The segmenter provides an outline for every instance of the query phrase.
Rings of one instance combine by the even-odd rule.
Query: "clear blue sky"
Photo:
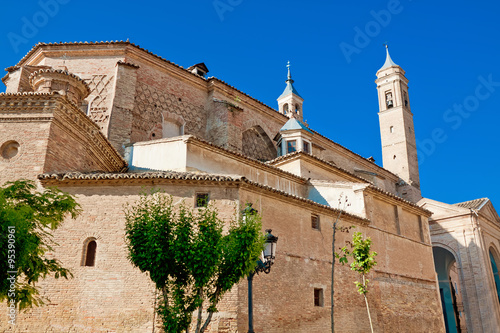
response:
[[[500,211],[499,177],[500,113],[500,18],[500,3],[496,1],[405,0],[397,1],[252,1],[248,0],[162,1],[95,1],[59,0],[57,8],[51,0],[3,3],[0,63],[4,68],[13,65],[37,42],[122,40],[127,39],[169,60],[186,67],[204,61],[210,73],[276,109],[276,99],[285,87],[286,61],[290,60],[295,86],[304,99],[304,116],[312,128],[365,157],[374,156],[377,163],[382,164],[375,74],[385,61],[384,41],[389,43],[392,59],[406,71],[417,139],[420,144],[420,172],[422,193],[426,197],[452,203],[488,196]],[[26,23],[37,23],[36,31],[25,30]],[[442,131],[439,140],[433,139],[434,130]]]

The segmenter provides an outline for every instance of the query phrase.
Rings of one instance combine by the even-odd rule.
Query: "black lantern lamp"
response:
[[[257,261],[257,265],[254,272],[251,273],[248,277],[248,306],[249,324],[249,328],[248,333],[254,333],[253,326],[253,297],[252,292],[253,278],[256,273],[263,272],[269,275],[271,267],[274,263],[276,252],[276,248],[278,237],[271,234],[272,230],[270,229],[266,229],[265,241],[264,248],[262,252],[262,258]],[[253,209],[251,203],[247,203],[247,205],[243,211],[243,221],[245,221],[246,217],[252,215],[257,214],[257,210]]]
[[[258,261],[258,264],[256,268],[256,273],[263,272],[267,274],[270,272],[271,267],[274,263],[276,251],[276,247],[278,239],[279,238],[271,234],[272,230],[270,229],[266,229],[265,242],[265,246],[262,252],[262,259]]]

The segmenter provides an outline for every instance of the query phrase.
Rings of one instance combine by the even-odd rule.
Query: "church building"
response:
[[[383,159],[383,167],[320,134],[303,121],[307,106],[289,66],[283,93],[277,92],[277,111],[218,78],[208,76],[209,68],[203,63],[184,68],[127,41],[86,43],[39,43],[15,65],[6,69],[5,92],[0,94],[0,183],[21,178],[36,180],[40,187],[55,186],[75,196],[83,211],[76,220],[68,219],[53,233],[58,245],[51,254],[75,275],[70,280],[46,278],[39,285],[42,295],[50,299],[47,304],[19,314],[14,328],[2,319],[0,329],[18,332],[158,332],[160,327],[155,314],[156,289],[150,279],[129,262],[125,238],[124,204],[136,202],[144,189],[157,188],[199,210],[207,201],[215,204],[222,218],[228,222],[249,203],[262,215],[263,230],[270,229],[279,238],[275,262],[270,273],[256,275],[253,282],[254,326],[256,332],[329,332],[332,253],[332,225],[340,214],[340,225],[353,227],[372,239],[377,263],[369,276],[371,287],[368,297],[375,332],[492,332],[500,326],[500,307],[497,290],[500,253],[500,220],[488,198],[450,205],[421,197],[414,126],[405,71],[386,54],[386,61],[376,74]],[[337,263],[335,274],[335,326],[337,332],[366,332],[370,329],[364,300],[355,289],[356,273]],[[241,281],[222,299],[208,332],[246,332],[248,328],[247,280]],[[337,232],[336,242],[341,245],[352,236]]]

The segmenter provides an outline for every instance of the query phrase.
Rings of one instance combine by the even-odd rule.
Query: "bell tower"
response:
[[[416,143],[414,130],[413,117],[410,105],[408,91],[408,80],[405,76],[405,71],[390,58],[387,44],[386,47],[386,60],[383,66],[376,72],[377,78],[375,82],[377,85],[379,105],[379,118],[381,135],[383,162],[383,167],[399,176],[403,181],[398,189],[401,196],[411,201],[416,202],[421,198]]]
[[[290,68],[290,63],[289,60],[287,66],[288,70],[288,74],[286,82],[286,87],[282,94],[277,99],[279,107],[279,112],[291,118],[295,118],[301,121],[303,120],[303,102],[304,100],[293,86],[294,80],[292,80]]]

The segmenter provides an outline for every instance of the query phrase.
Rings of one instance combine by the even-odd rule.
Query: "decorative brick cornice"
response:
[[[130,67],[138,69],[139,67],[140,69],[140,66],[132,63],[126,62],[120,60],[118,61],[117,61],[116,65],[121,65]]]
[[[126,163],[100,131],[99,127],[73,103],[70,102],[66,97],[55,92],[51,93],[32,93],[0,94],[0,119],[3,121],[52,121],[68,133],[84,144],[88,150],[95,156],[103,170],[110,171],[120,171],[126,168]]]
[[[100,130],[99,126],[95,123],[86,115],[82,112],[72,103],[63,96],[59,96],[61,103],[59,103],[54,113],[56,120],[61,127],[69,130],[68,134],[76,135],[80,141],[87,145],[86,147],[99,162],[102,170],[113,172],[123,170],[127,165],[125,161],[121,156],[105,137]]]
[[[31,85],[33,85],[33,80],[34,80],[36,76],[44,74],[44,73],[49,74],[63,75],[73,79],[78,82],[79,82],[84,85],[88,92],[90,94],[90,90],[87,83],[84,82],[81,78],[74,74],[64,70],[50,68],[52,69],[41,69],[34,72],[30,74],[29,79],[30,86]]]

